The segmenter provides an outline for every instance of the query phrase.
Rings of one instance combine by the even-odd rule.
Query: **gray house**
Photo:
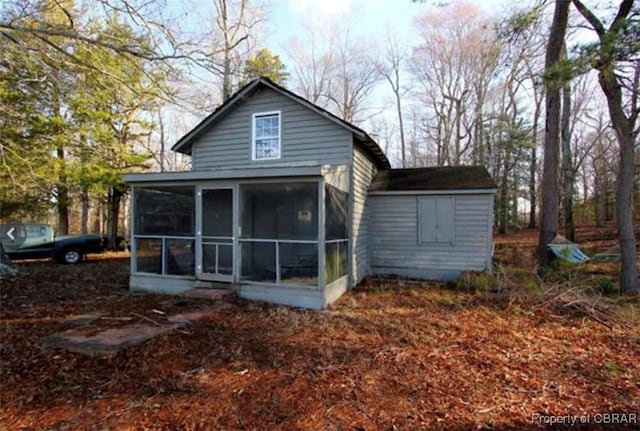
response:
[[[132,187],[132,243],[130,289],[174,294],[195,287],[220,287],[224,282],[242,297],[308,308],[324,308],[368,275],[393,275],[432,279],[452,279],[465,270],[483,270],[491,267],[494,182],[483,167],[392,169],[382,150],[367,133],[267,79],[262,77],[249,83],[176,143],[172,150],[192,155],[192,170],[185,172],[131,174],[124,177]]]

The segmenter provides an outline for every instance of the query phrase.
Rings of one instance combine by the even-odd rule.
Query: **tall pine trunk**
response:
[[[63,235],[68,235],[69,231],[69,191],[66,173],[66,166],[64,145],[59,142],[56,147],[56,156],[59,162],[59,172],[56,181],[57,210],[58,214],[58,234]],[[53,107],[55,116],[62,119],[62,109],[60,97],[60,90],[57,84],[53,85]],[[62,127],[57,127],[56,133],[61,134],[63,133]],[[58,135],[58,139],[62,138]]]
[[[638,92],[640,84],[640,66],[636,65],[635,73],[633,77],[630,98],[626,104],[623,92],[623,84],[616,68],[620,60],[616,49],[620,41],[618,40],[625,31],[629,18],[634,16],[634,0],[623,0],[619,5],[618,11],[608,29],[598,17],[579,0],[572,1],[582,15],[592,26],[598,35],[600,42],[597,60],[592,63],[598,71],[599,83],[606,98],[611,122],[619,144],[619,163],[616,190],[616,206],[618,230],[621,252],[620,290],[626,293],[638,293],[638,273],[636,265],[636,255],[635,236],[633,226],[633,191],[635,160],[635,144],[638,136],[637,125],[637,117],[640,112],[638,105],[640,96]],[[632,107],[629,115],[624,108],[628,106]]]
[[[633,189],[635,165],[635,144],[638,132],[634,130],[634,125],[626,116],[623,109],[622,94],[621,89],[613,70],[601,70],[599,74],[599,82],[607,98],[612,124],[618,138],[620,155],[616,189],[616,209],[618,230],[621,252],[620,288],[623,293],[638,293],[638,278],[635,234],[633,227]]]
[[[529,191],[530,209],[528,227],[531,228],[536,228],[537,196],[536,178],[537,172],[537,138],[538,118],[535,118],[533,128],[533,146],[530,153],[529,180]]]
[[[58,178],[58,183],[56,187],[58,220],[58,234],[63,235],[68,235],[69,231],[69,193],[66,176],[64,172],[64,163],[65,159],[64,148],[58,146],[57,151],[57,157],[62,163],[61,172]]]
[[[553,239],[557,233],[558,221],[558,192],[557,188],[558,180],[559,145],[560,132],[561,96],[560,92],[561,84],[552,80],[546,80],[546,124],[545,131],[542,188],[542,200],[541,225],[537,253],[537,258],[540,268],[548,267],[551,261],[551,257],[547,246]],[[560,60],[568,21],[568,16],[570,3],[565,0],[556,0],[554,13],[545,60],[545,73],[549,79],[549,74],[558,64]]]
[[[89,196],[86,188],[82,190],[81,197],[81,202],[82,206],[81,211],[81,233],[85,236],[88,232],[88,226],[89,208],[90,210],[89,203]]]
[[[113,251],[117,250],[117,236],[119,223],[120,207],[121,201],[123,194],[122,188],[118,186],[110,188],[109,190],[107,206],[107,229],[108,249]]]
[[[542,108],[542,102],[545,97],[539,97],[534,97],[535,102],[534,109],[534,115],[532,129],[532,146],[530,154],[529,177],[529,191],[530,209],[528,227],[531,228],[535,228],[537,224],[538,198],[537,182],[538,168],[538,155],[537,157],[538,145],[539,127]]]
[[[509,157],[505,154],[504,159],[502,173],[500,181],[499,204],[499,220],[498,229],[499,233],[504,234],[507,232],[508,216],[509,206],[508,193]]]
[[[620,162],[619,171],[617,179],[616,198],[616,206],[618,221],[618,226],[621,254],[621,262],[620,285],[621,291],[627,293],[638,293],[638,275],[636,263],[637,260],[635,235],[633,227],[633,187],[635,152],[634,149],[635,138],[633,132],[629,131],[623,138],[620,138]]]
[[[563,219],[565,232],[565,236],[571,241],[575,241],[575,229],[574,220],[573,201],[575,182],[572,158],[571,141],[571,82],[567,82],[563,87],[562,92],[562,124],[561,131],[562,153],[563,191]]]

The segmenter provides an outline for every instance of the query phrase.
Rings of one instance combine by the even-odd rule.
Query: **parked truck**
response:
[[[107,243],[106,237],[94,234],[82,235],[72,235],[56,236],[53,228],[46,224],[36,224],[11,223],[0,225],[0,239],[9,258],[13,260],[53,258],[56,262],[67,264],[75,264],[81,261],[88,253],[101,253],[106,249]]]

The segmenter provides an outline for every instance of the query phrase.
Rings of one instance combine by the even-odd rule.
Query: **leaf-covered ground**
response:
[[[320,313],[237,300],[187,327],[163,335],[111,357],[91,357],[41,346],[42,337],[72,327],[66,317],[97,311],[107,317],[134,317],[130,321],[106,319],[94,323],[105,327],[160,318],[153,309],[175,314],[208,307],[205,301],[153,295],[131,295],[127,290],[128,259],[116,255],[96,258],[73,267],[43,262],[19,264],[22,274],[0,283],[0,431],[21,429],[280,430],[546,429],[545,419],[577,418],[575,429],[640,429],[640,416],[631,424],[604,424],[610,413],[640,414],[640,328],[634,306],[627,303],[629,318],[616,321],[611,329],[587,317],[572,313],[558,313],[556,308],[511,301],[486,294],[466,293],[439,286],[398,281],[370,282],[340,299],[331,309]]]

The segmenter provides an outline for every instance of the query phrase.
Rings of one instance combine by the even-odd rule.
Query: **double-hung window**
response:
[[[272,112],[259,113],[253,114],[252,129],[252,160],[262,160],[279,159],[281,156],[281,129],[280,125],[281,115],[279,110]]]

